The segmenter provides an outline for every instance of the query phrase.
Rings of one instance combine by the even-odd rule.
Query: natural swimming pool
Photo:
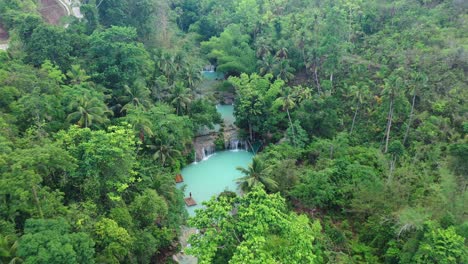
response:
[[[216,106],[217,110],[220,114],[226,125],[231,125],[233,124],[235,120],[234,115],[234,106],[232,105],[224,105],[220,104]]]
[[[204,79],[211,80],[222,80],[224,78],[224,74],[220,72],[210,71],[202,71],[201,73]]]
[[[186,208],[190,216],[195,216],[195,209],[199,209],[203,207],[201,202],[209,200],[213,196],[218,194],[226,190],[238,192],[236,179],[242,177],[241,173],[235,167],[247,167],[252,160],[253,154],[243,150],[227,150],[225,151],[215,152],[213,155],[199,162],[191,164],[182,169],[181,173],[185,181],[177,184],[179,188],[186,185],[184,197],[189,197],[191,192],[193,198],[198,205]],[[220,105],[215,106],[220,114],[226,125],[232,125],[235,120],[233,112],[233,105]],[[213,79],[222,77],[223,73],[211,72],[202,72],[206,79]],[[215,131],[219,131],[219,125],[216,125]]]
[[[189,197],[191,191],[192,197],[197,203],[197,206],[187,207],[187,210],[190,216],[195,216],[195,209],[202,208],[202,202],[210,199],[213,195],[217,195],[225,190],[233,191],[237,191],[237,184],[235,180],[243,175],[235,168],[239,166],[246,168],[251,161],[254,154],[246,151],[229,151],[225,151],[217,152],[207,159],[197,163],[193,163],[184,168],[181,173],[184,179],[184,183],[179,183],[178,186],[186,185],[185,193],[185,197]]]

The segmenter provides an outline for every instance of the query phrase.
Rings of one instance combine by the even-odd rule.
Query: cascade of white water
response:
[[[238,151],[239,144],[239,140],[235,139],[233,140],[231,140],[230,147],[231,150]]]
[[[204,160],[208,159],[211,155],[215,154],[216,148],[213,144],[212,146],[208,146],[205,148],[204,146],[202,149],[202,153],[203,155],[202,160]]]
[[[250,150],[250,146],[248,142],[244,140],[232,139],[231,139],[227,145],[227,149],[234,151],[245,150],[245,151],[249,151]]]

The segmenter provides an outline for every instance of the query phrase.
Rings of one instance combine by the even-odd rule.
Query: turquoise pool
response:
[[[216,107],[218,112],[220,113],[226,125],[230,125],[234,123],[235,118],[234,117],[234,110],[233,105],[217,105]]]
[[[219,80],[224,79],[224,74],[220,72],[210,71],[203,71],[201,72],[203,77],[208,80],[214,80],[218,79]]]
[[[193,199],[197,202],[197,206],[187,207],[187,210],[190,216],[195,216],[195,209],[202,208],[202,202],[209,200],[212,196],[217,195],[225,190],[238,191],[235,179],[241,177],[241,173],[235,168],[239,166],[246,168],[251,161],[254,154],[246,151],[220,151],[222,152],[217,152],[207,159],[197,163],[193,163],[184,168],[181,173],[184,179],[184,182],[177,185],[181,188],[185,183],[186,186],[185,197],[188,197],[191,193]]]

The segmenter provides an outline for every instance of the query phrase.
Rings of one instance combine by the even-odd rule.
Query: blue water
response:
[[[178,184],[178,187],[182,187],[185,183],[186,187],[185,192],[185,197],[189,197],[190,191],[193,199],[197,202],[197,206],[187,207],[187,210],[190,216],[195,216],[195,209],[202,208],[202,202],[208,200],[213,196],[218,194],[226,190],[238,192],[237,184],[235,180],[243,175],[235,168],[239,166],[246,168],[251,161],[253,156],[252,153],[245,151],[222,151],[216,153],[207,159],[197,163],[193,163],[184,168],[181,173],[184,179],[183,183]]]
[[[221,116],[227,126],[228,125],[233,124],[235,119],[234,114],[234,110],[233,105],[217,105],[216,107],[218,112],[222,115]]]
[[[203,77],[208,80],[215,80],[217,79],[222,80],[224,78],[224,74],[220,72],[210,71],[203,71],[201,72]]]

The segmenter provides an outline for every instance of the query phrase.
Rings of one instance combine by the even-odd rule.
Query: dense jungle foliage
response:
[[[61,25],[47,25],[38,12],[39,4],[33,0],[0,0],[0,24],[11,35],[7,52],[0,51],[0,263],[172,263],[171,255],[179,250],[177,243],[181,225],[188,224],[203,231],[191,238],[192,248],[188,251],[205,263],[468,263],[468,81],[468,2],[461,0],[147,0],[82,0],[83,19],[64,18]],[[187,221],[182,191],[175,187],[174,174],[193,159],[193,138],[201,128],[212,127],[221,121],[214,105],[226,94],[234,94],[236,124],[245,139],[262,145],[250,166],[241,170],[243,197],[224,193],[206,204],[206,209]],[[227,78],[217,82],[215,94],[204,94],[200,69],[211,63]]]

